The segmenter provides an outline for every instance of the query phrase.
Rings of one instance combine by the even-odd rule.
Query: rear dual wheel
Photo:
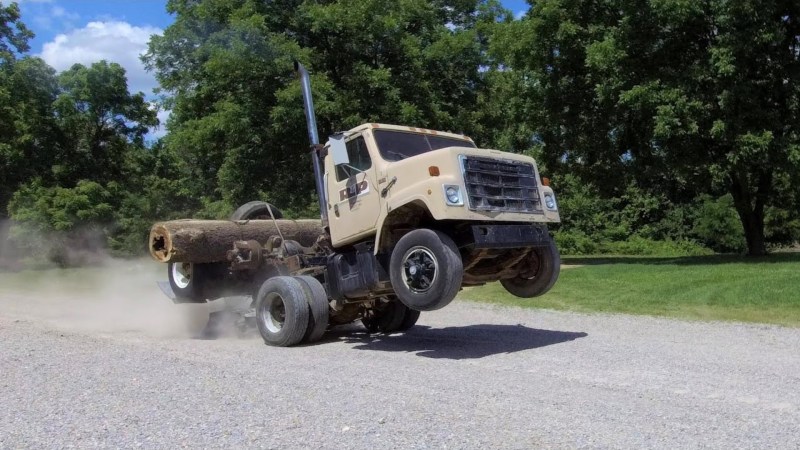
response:
[[[299,277],[279,276],[268,279],[264,282],[258,292],[255,305],[256,315],[256,322],[260,333],[266,344],[283,347],[295,345],[301,342],[313,342],[320,339],[326,330],[328,323],[328,307],[327,294],[319,281],[312,277],[304,276]]]

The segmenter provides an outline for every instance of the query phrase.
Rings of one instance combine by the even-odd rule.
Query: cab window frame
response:
[[[342,164],[335,165],[336,181],[341,182],[359,174],[367,171],[373,167],[372,157],[367,146],[367,142],[362,133],[345,142],[348,158],[350,163],[346,164],[349,168]],[[362,167],[365,158],[369,164]],[[351,173],[354,169],[358,171],[357,173]]]

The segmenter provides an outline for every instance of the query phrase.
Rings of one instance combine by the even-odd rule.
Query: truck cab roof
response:
[[[466,140],[470,142],[474,145],[472,139],[465,135],[461,134],[408,126],[378,123],[365,123],[351,129],[346,132],[346,134],[358,133],[367,130],[377,129],[425,134],[450,138]]]

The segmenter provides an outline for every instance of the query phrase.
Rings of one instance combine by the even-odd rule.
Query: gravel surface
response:
[[[263,345],[258,336],[205,341],[188,339],[180,320],[189,310],[173,305],[152,286],[153,271],[127,273],[81,289],[50,279],[24,291],[0,284],[0,448],[188,447],[263,448],[696,448],[800,448],[800,330],[770,326],[690,322],[618,315],[588,315],[491,307],[457,301],[441,311],[423,313],[418,326],[403,335],[369,336],[358,326],[332,331],[322,343],[306,347],[274,348]]]

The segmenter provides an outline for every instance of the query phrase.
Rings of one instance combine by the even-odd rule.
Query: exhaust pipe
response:
[[[320,145],[311,90],[311,84],[309,75],[307,70],[299,61],[294,60],[294,68],[300,78],[304,104],[305,117],[306,117],[309,138],[311,143],[311,156],[313,164],[316,188],[318,195],[321,220],[324,228],[328,226],[328,219],[326,195],[324,187],[322,168],[322,163],[319,151]]]

